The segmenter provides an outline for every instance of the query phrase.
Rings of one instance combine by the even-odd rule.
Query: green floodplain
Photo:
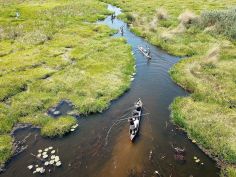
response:
[[[130,48],[123,39],[115,39],[110,37],[114,32],[106,26],[93,24],[95,22],[100,19],[104,19],[110,13],[107,9],[107,4],[95,0],[79,1],[56,0],[41,1],[35,0],[25,1],[7,0],[1,1],[0,6],[0,105],[0,164],[2,164],[12,156],[12,149],[13,139],[10,135],[11,130],[16,123],[29,123],[41,127],[41,134],[45,136],[60,136],[69,131],[72,125],[76,124],[76,118],[68,116],[54,119],[45,114],[48,109],[56,105],[61,100],[68,99],[74,103],[74,111],[80,114],[85,114],[101,111],[108,107],[110,100],[115,99],[129,88],[131,76],[134,71],[134,61]],[[21,15],[17,18],[16,13]]]
[[[184,58],[170,70],[170,75],[176,83],[192,93],[189,97],[175,99],[170,108],[172,112],[172,120],[186,131],[191,139],[195,142],[207,153],[217,159],[222,168],[221,176],[236,177],[236,41],[236,0],[215,1],[171,0],[154,0],[150,1],[136,0],[104,0],[103,2],[96,0],[77,1],[73,0],[45,0],[41,1],[31,0],[26,1],[18,0],[0,0],[0,126],[0,165],[11,157],[13,140],[10,133],[14,125],[19,122],[32,124],[41,127],[41,134],[45,136],[60,136],[69,131],[71,126],[76,123],[76,119],[69,116],[53,119],[45,114],[48,109],[54,106],[62,99],[68,99],[72,101],[77,113],[84,114],[101,111],[108,107],[110,101],[116,98],[130,87],[130,78],[134,71],[134,60],[131,54],[131,50],[125,40],[110,38],[114,31],[105,26],[92,24],[100,19],[104,19],[110,12],[106,10],[106,2],[122,8],[124,13],[120,17],[130,24],[131,30],[136,34],[143,37],[151,43],[160,47],[172,54]]]

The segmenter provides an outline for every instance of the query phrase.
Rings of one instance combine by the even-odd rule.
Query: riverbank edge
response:
[[[185,118],[181,113],[180,109],[182,108],[178,105],[178,101],[182,101],[180,100],[184,97],[178,97],[174,99],[174,100],[169,107],[169,108],[171,111],[171,116],[170,114],[171,120],[171,122],[181,130],[186,133],[186,135],[188,138],[190,140],[202,151],[213,160],[216,162],[217,166],[217,167],[221,169],[221,174],[219,175],[223,177],[227,176],[228,177],[227,173],[227,169],[230,168],[236,168],[236,165],[230,164],[221,159],[215,155],[214,154],[212,150],[212,149],[208,148],[210,149],[205,148],[200,141],[196,141],[194,136],[191,134],[190,129],[186,128],[188,125],[184,120]],[[183,87],[176,82],[175,83],[181,87]],[[236,177],[234,176],[228,176],[231,177]]]
[[[132,32],[136,35],[143,38],[147,41],[151,43],[153,45],[158,47],[163,50],[169,54],[174,55],[180,57],[182,57],[182,59],[173,66],[170,68],[169,73],[170,77],[171,77],[173,82],[185,90],[191,93],[194,93],[194,89],[184,85],[183,83],[176,81],[170,71],[174,69],[178,72],[178,68],[174,67],[179,64],[183,58],[186,60],[185,65],[192,63],[197,60],[197,61],[201,61],[201,55],[196,55],[192,56],[188,58],[185,56],[184,56],[177,52],[169,50],[161,45],[162,44],[159,45],[155,43],[150,39],[149,38],[144,36],[141,32],[138,31],[138,29],[132,26],[133,27],[130,27],[131,32]],[[213,155],[212,150],[210,149],[205,148],[202,144],[201,146],[201,142],[196,142],[195,144],[197,145],[199,149],[200,149],[208,156],[215,161],[216,161],[217,165],[221,170],[221,172],[220,176],[225,177],[225,176],[230,177],[236,177],[236,165],[230,164],[224,161]],[[194,137],[191,137],[189,131],[174,121],[174,115],[175,111],[172,107],[176,99],[176,97],[171,104],[169,108],[171,112],[171,120],[173,124],[177,126],[183,131],[187,133],[187,137],[193,141],[194,141]],[[123,12],[124,16],[117,17],[125,21],[128,25],[133,24],[129,22],[126,17],[127,13]],[[113,5],[122,9],[122,7],[120,7],[118,3],[113,4]],[[228,170],[232,170],[233,176],[232,176],[227,173],[229,173]],[[194,61],[191,61],[191,58],[193,57],[195,58]],[[107,2],[102,0],[101,0],[103,2]],[[163,42],[165,42],[164,39]],[[191,96],[192,95],[188,96],[191,97]]]
[[[17,123],[17,125],[16,123],[10,133],[11,139],[12,137],[12,152],[11,152],[12,154],[6,161],[1,164],[0,165],[0,174],[5,172],[7,164],[16,156],[22,152],[27,149],[27,146],[25,146],[22,144],[20,145],[21,142],[17,143],[14,135],[16,131],[21,130],[19,129],[32,128],[40,129],[40,127],[39,126],[35,126],[31,124],[27,123]]]

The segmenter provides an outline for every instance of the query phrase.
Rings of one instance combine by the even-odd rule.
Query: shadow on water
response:
[[[185,133],[177,129],[170,123],[170,112],[168,108],[170,104],[176,96],[187,96],[185,91],[172,82],[167,72],[180,58],[169,55],[165,52],[150,44],[146,41],[130,32],[125,23],[117,19],[111,20],[110,16],[103,21],[98,23],[106,24],[112,28],[117,29],[124,25],[124,37],[132,48],[136,62],[137,73],[129,91],[120,98],[112,103],[109,109],[100,114],[95,114],[79,120],[79,129],[63,138],[59,139],[52,139],[42,138],[39,134],[38,130],[26,129],[16,131],[16,138],[21,139],[30,132],[32,133],[27,142],[29,148],[25,151],[12,159],[6,172],[0,175],[6,177],[19,176],[28,177],[33,175],[26,167],[33,162],[33,158],[30,153],[49,146],[53,146],[58,149],[63,165],[52,173],[47,173],[46,176],[59,177],[73,177],[77,176],[84,177],[101,177],[158,176],[157,172],[163,177],[187,177],[191,176],[198,177],[213,177],[218,176],[219,170],[216,166],[215,162],[207,156],[194,144],[188,139]],[[125,121],[115,126],[110,133],[106,144],[107,133],[111,125],[123,115],[127,113],[127,109],[140,97],[143,100],[145,108],[144,113],[151,113],[142,118],[141,129],[135,143],[130,143],[128,132],[128,123]],[[171,145],[186,148],[185,161],[176,161],[174,157],[175,154]],[[151,50],[153,59],[148,62],[141,53],[137,51],[137,45],[148,46]],[[205,165],[200,165],[195,163],[193,158],[196,155]],[[118,15],[121,11],[117,8],[109,5],[108,8],[113,11]],[[113,37],[121,37],[119,33]]]

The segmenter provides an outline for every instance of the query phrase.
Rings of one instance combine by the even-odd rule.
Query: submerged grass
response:
[[[192,93],[189,98],[178,98],[171,104],[172,118],[174,122],[185,129],[190,137],[197,140],[197,143],[203,147],[220,161],[222,165],[222,176],[236,177],[236,170],[235,166],[236,162],[236,126],[235,122],[236,118],[236,45],[235,41],[236,31],[235,0],[218,1],[168,0],[155,0],[151,1],[135,0],[101,0],[123,8],[124,14],[119,17],[129,22],[131,28],[136,34],[145,38],[152,43],[159,46],[172,54],[185,57],[170,70],[170,74],[174,81]]]
[[[129,88],[130,84],[130,78],[134,70],[134,62],[130,47],[126,43],[125,39],[110,38],[114,31],[103,25],[94,24],[97,20],[102,19],[109,13],[106,4],[95,0],[80,1],[70,0],[37,1],[33,0],[27,1],[16,1],[0,0],[0,100],[0,139],[1,143],[0,152],[0,166],[12,155],[12,140],[9,134],[15,124],[19,122],[28,123],[41,127],[41,135],[50,137],[61,136],[67,132],[76,121],[73,117],[64,117],[57,119],[53,119],[45,114],[49,108],[53,107],[60,101],[64,99],[72,101],[78,114],[87,114],[93,112],[100,112],[108,107],[110,101],[116,98]]]

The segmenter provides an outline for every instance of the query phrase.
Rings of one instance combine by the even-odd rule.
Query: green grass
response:
[[[8,160],[13,153],[12,150],[12,139],[10,135],[0,135],[0,162],[4,162]]]
[[[151,1],[135,0],[101,0],[120,7],[124,13],[119,17],[130,24],[131,30],[138,35],[143,37],[151,43],[160,47],[172,54],[185,57],[170,70],[170,74],[175,82],[192,93],[189,98],[178,98],[173,102],[171,107],[173,122],[184,128],[192,139],[196,139],[198,144],[202,145],[209,152],[223,162],[222,171],[222,175],[235,177],[236,150],[235,137],[236,126],[235,122],[236,112],[236,48],[235,37],[236,33],[235,24],[235,10],[236,0],[217,1],[169,0],[155,0]]]
[[[226,168],[227,169],[222,170],[221,175],[221,177],[235,177],[236,175],[236,169],[233,167],[230,166]]]
[[[190,96],[186,98],[177,98],[172,104],[172,113],[173,121],[185,129],[188,133],[189,137],[196,140],[198,144],[202,145],[202,146],[211,151],[211,154],[217,157],[222,160],[224,160],[228,163],[232,163],[232,164],[236,162],[236,140],[235,142],[236,132],[235,111],[227,107],[223,108],[217,104],[194,101]]]
[[[61,136],[70,131],[71,127],[77,123],[76,119],[72,117],[61,117],[55,120],[51,120],[46,123],[43,127],[41,131],[41,134],[44,136],[54,137],[57,136]]]
[[[100,112],[108,107],[111,100],[116,98],[129,88],[131,82],[130,78],[134,70],[134,60],[131,54],[131,49],[126,43],[124,39],[113,38],[109,37],[115,32],[104,25],[93,24],[98,20],[105,18],[106,15],[110,14],[106,4],[95,0],[82,1],[68,0],[57,0],[39,2],[34,0],[26,1],[16,1],[0,0],[0,102],[0,137],[8,137],[14,125],[19,122],[32,124],[41,127],[41,135],[50,137],[57,136],[61,136],[69,130],[72,124],[75,124],[75,119],[71,117],[63,117],[56,120],[44,114],[52,107],[65,98],[73,102],[75,110],[78,114],[88,114],[94,112]],[[8,138],[2,138],[1,143],[3,147],[0,151],[0,166],[11,156],[11,140]],[[20,12],[20,17],[16,19],[16,12]]]

